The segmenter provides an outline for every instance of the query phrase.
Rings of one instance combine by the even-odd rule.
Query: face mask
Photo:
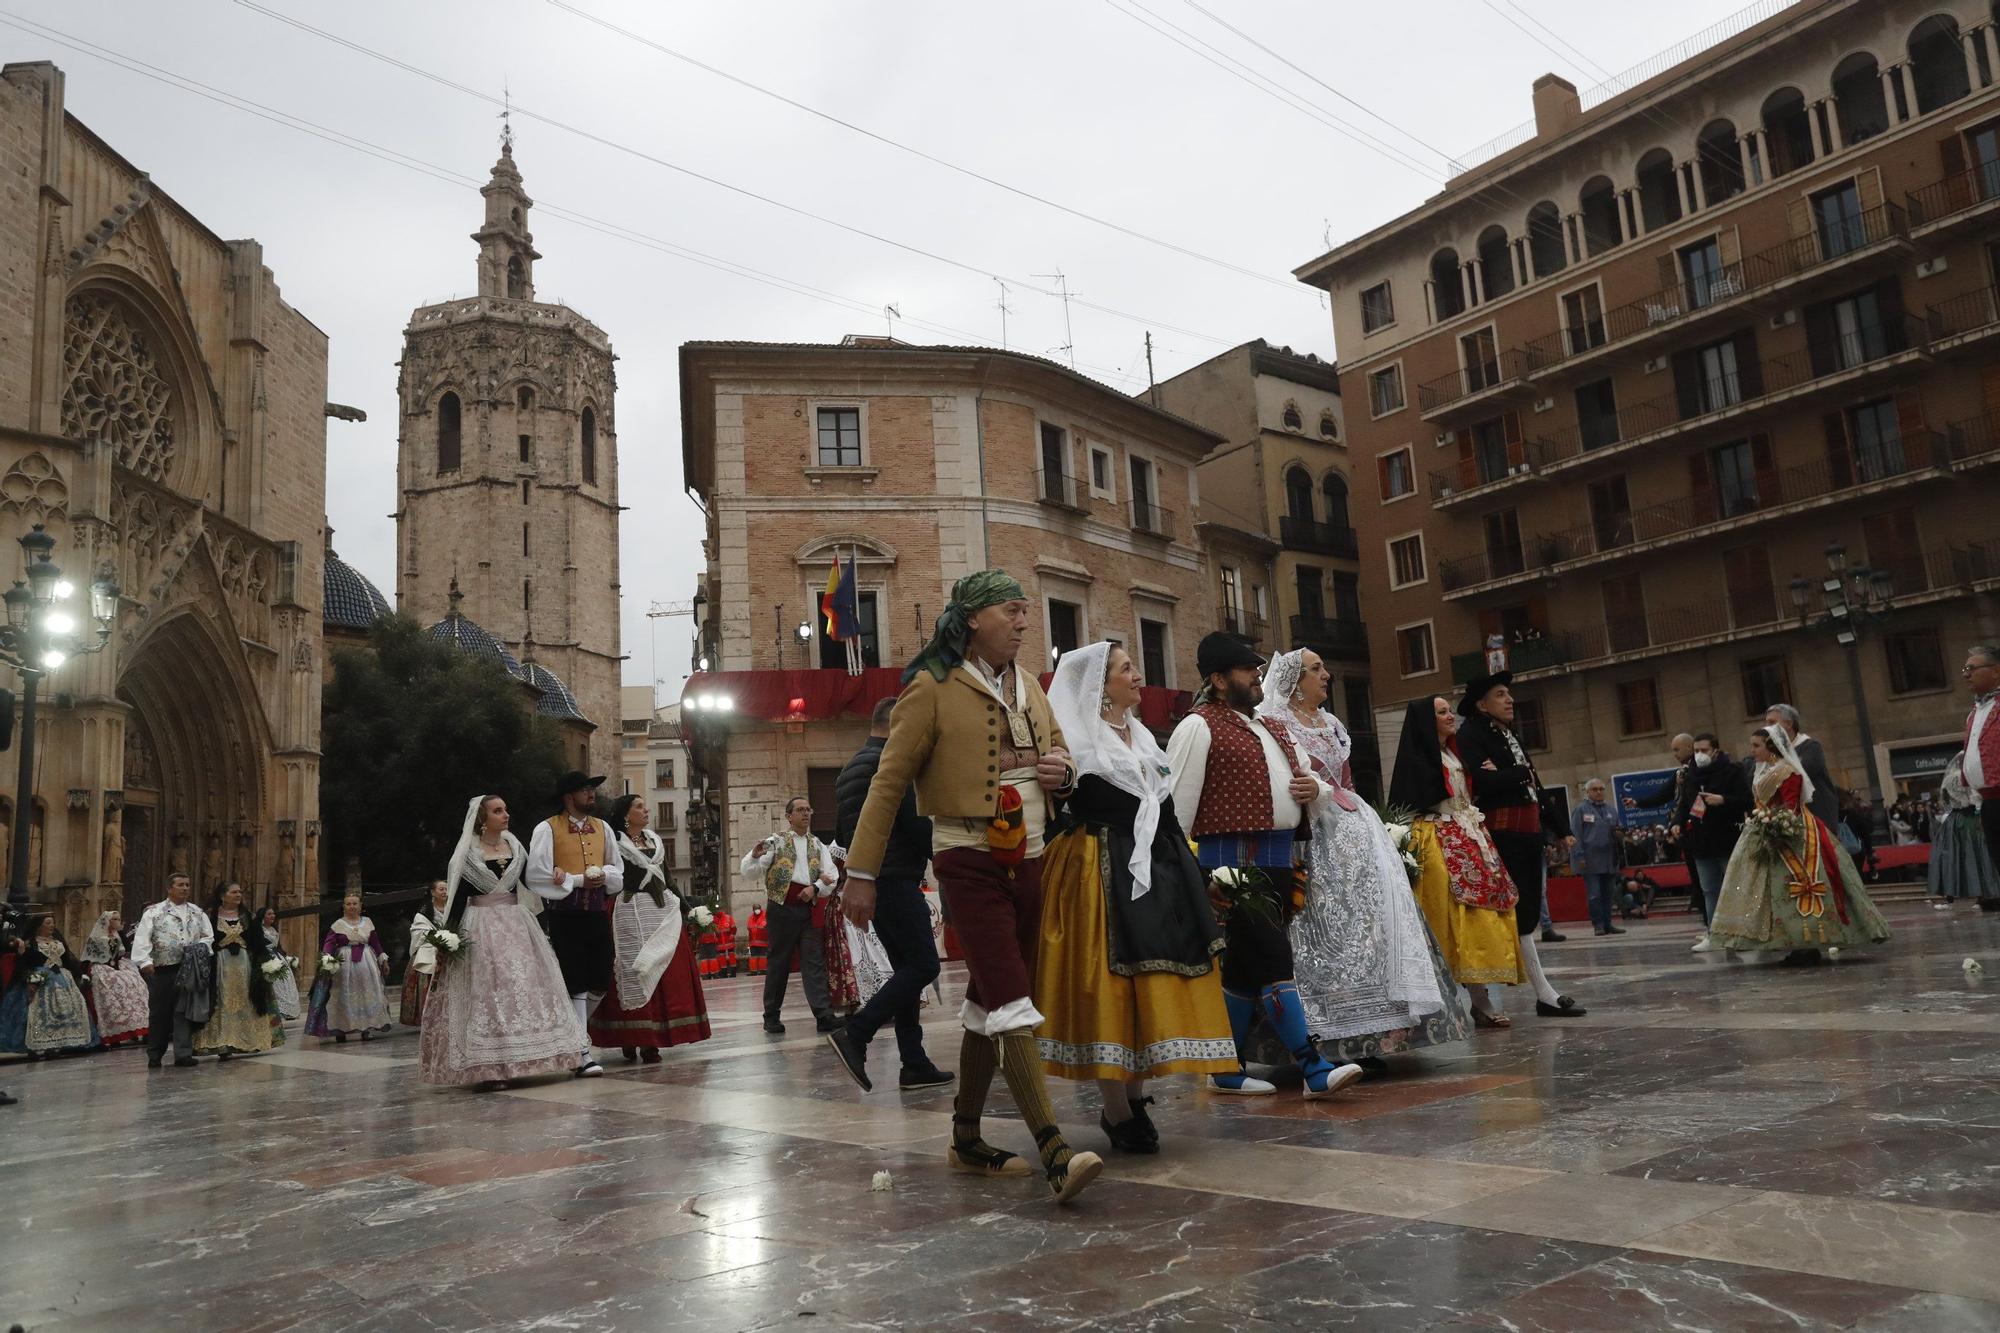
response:
[[[1713,762],[1713,752],[1701,752],[1697,751],[1694,756],[1694,762],[1697,767],[1706,768]]]

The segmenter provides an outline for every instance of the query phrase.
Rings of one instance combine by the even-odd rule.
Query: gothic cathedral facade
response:
[[[454,588],[463,593],[463,615],[482,626],[526,667],[531,662],[568,685],[577,707],[594,727],[588,750],[592,773],[616,773],[620,710],[619,533],[614,356],[606,333],[566,306],[535,301],[535,249],[527,221],[532,207],[508,140],[484,189],[485,221],[472,238],[478,245],[478,295],[417,308],[406,330],[399,380],[400,417],[397,599],[400,611],[426,622],[452,610]]]

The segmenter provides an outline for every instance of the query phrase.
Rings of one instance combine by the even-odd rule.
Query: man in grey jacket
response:
[[[1824,750],[1820,742],[1802,731],[1799,710],[1787,703],[1775,703],[1767,709],[1765,719],[1767,726],[1784,728],[1797,752],[1806,777],[1815,792],[1807,808],[1837,836],[1840,816],[1840,792],[1828,772]]]

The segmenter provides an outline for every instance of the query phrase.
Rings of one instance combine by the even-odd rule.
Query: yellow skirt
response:
[[[1463,984],[1519,984],[1525,979],[1514,912],[1466,906],[1452,896],[1445,864],[1433,825],[1421,819],[1412,824],[1411,848],[1422,870],[1416,889],[1417,899],[1454,979]]]
[[[1033,999],[1044,1019],[1038,1034],[1041,1054],[1049,1073],[1062,1078],[1125,1080],[1177,1073],[1235,1073],[1240,1069],[1221,988],[1219,963],[1199,977],[1159,971],[1123,976],[1110,970],[1106,896],[1100,840],[1087,829],[1072,829],[1052,841],[1042,860],[1043,911]]]

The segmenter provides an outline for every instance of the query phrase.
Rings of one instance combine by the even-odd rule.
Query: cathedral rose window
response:
[[[67,302],[61,433],[72,438],[98,438],[113,446],[119,464],[153,481],[164,481],[173,464],[176,448],[173,389],[156,359],[148,335],[133,324],[116,302],[100,293],[88,292],[73,297]]]

